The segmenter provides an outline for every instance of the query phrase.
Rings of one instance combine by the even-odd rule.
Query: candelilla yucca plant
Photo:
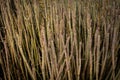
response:
[[[102,1],[86,0],[1,0],[0,11],[0,69],[0,79],[7,80],[119,80],[120,78],[120,35],[120,2],[116,0],[106,0]]]

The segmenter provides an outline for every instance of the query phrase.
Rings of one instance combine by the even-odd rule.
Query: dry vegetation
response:
[[[120,78],[120,0],[0,0],[0,75],[0,79],[7,80],[119,80]]]

